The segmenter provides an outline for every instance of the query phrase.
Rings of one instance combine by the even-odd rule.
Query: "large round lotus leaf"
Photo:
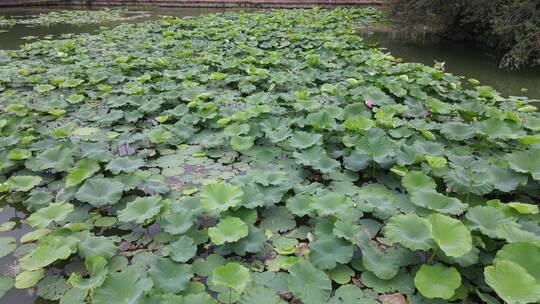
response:
[[[167,258],[157,258],[151,266],[148,272],[154,283],[154,288],[157,288],[166,293],[172,293],[176,294],[186,289],[193,275],[193,266],[191,265],[176,263]]]
[[[128,222],[132,221],[138,224],[142,224],[146,221],[151,219],[159,213],[163,205],[162,199],[158,196],[154,196],[150,197],[140,197],[128,203],[127,203],[126,207],[118,212],[118,219],[124,222]]]
[[[80,242],[78,254],[84,258],[88,258],[94,256],[100,256],[109,259],[116,254],[118,249],[111,238],[103,236],[89,236]]]
[[[109,304],[113,303],[118,304],[132,304],[139,303],[143,297],[145,292],[151,288],[153,284],[152,280],[146,277],[141,269],[134,267],[130,267],[121,272],[111,273],[100,288],[96,289],[92,296],[91,296],[93,304]]]
[[[299,216],[303,216],[308,215],[312,216],[316,213],[313,207],[314,197],[311,195],[304,194],[300,194],[290,198],[286,202],[286,206],[289,211],[293,214]]]
[[[339,215],[347,213],[352,207],[352,202],[343,195],[338,193],[330,192],[317,198],[316,197],[311,205],[317,212],[319,216]]]
[[[216,267],[212,272],[211,280],[214,285],[233,289],[237,291],[240,291],[244,289],[250,280],[250,274],[248,269],[240,264],[231,262],[221,266]]]
[[[299,262],[289,268],[288,288],[296,298],[300,299],[303,303],[318,304],[326,303],[330,296],[331,290],[332,290],[331,281],[328,277],[325,272],[315,267],[309,262],[301,259]]]
[[[279,207],[274,207],[267,210],[263,212],[263,219],[260,224],[260,228],[267,229],[273,232],[283,232],[294,228],[296,223],[293,216],[290,213],[287,208],[282,206],[277,206]]]
[[[540,213],[539,206],[534,204],[529,204],[517,202],[512,202],[507,204],[519,213],[524,215],[531,214],[536,214]]]
[[[505,302],[513,304],[530,303],[534,303],[540,301],[540,283],[520,265],[508,260],[500,260],[495,265],[486,267],[484,269],[484,275],[487,283]]]
[[[231,145],[233,149],[240,152],[248,150],[253,146],[254,142],[254,138],[249,136],[233,136],[231,139]]]
[[[0,258],[1,258],[9,254],[15,250],[17,246],[16,241],[16,239],[12,237],[0,237]]]
[[[311,243],[310,248],[309,259],[314,266],[323,269],[332,269],[336,267],[338,263],[344,264],[349,263],[353,256],[353,247],[346,244],[346,242],[340,239],[328,237]]]
[[[6,292],[10,290],[14,285],[15,284],[15,280],[13,278],[9,277],[0,276],[0,299],[4,296]]]
[[[502,249],[498,251],[493,262],[496,264],[501,261],[507,260],[515,263],[519,265],[535,278],[540,285],[540,247],[537,245],[529,243],[512,243],[504,245]]]
[[[302,131],[298,131],[293,134],[289,140],[289,143],[292,147],[300,150],[305,149],[317,144],[320,144],[321,138],[322,140],[322,135],[318,133],[310,133]]]
[[[23,289],[31,287],[37,284],[45,275],[44,270],[42,269],[37,269],[39,270],[30,271],[26,271],[22,272],[16,276],[15,281],[15,287],[18,289]]]
[[[50,223],[55,222],[63,221],[74,209],[73,205],[69,203],[51,203],[46,207],[42,208],[35,212],[30,215],[27,219],[28,224],[33,227],[46,228]]]
[[[79,239],[74,237],[49,237],[41,239],[39,246],[21,259],[20,264],[24,270],[36,270],[47,266],[57,261],[67,259],[76,250],[76,246],[79,242]]]
[[[540,149],[535,149],[531,150],[514,152],[508,155],[507,154],[507,158],[510,168],[518,172],[525,173],[530,173],[535,180],[540,181]]]
[[[10,190],[15,191],[20,191],[25,192],[30,190],[41,183],[42,182],[42,178],[38,176],[27,176],[19,175],[17,176],[13,176],[8,179],[7,182],[8,185]]]
[[[7,155],[7,158],[10,160],[22,160],[30,158],[32,156],[32,152],[29,150],[28,150],[17,148],[10,150]]]
[[[458,271],[453,267],[446,267],[441,264],[436,264],[432,266],[425,264],[423,264],[417,272],[414,279],[415,285],[422,295],[428,298],[435,298],[450,299],[454,294],[456,290],[461,284],[461,277]]]
[[[194,241],[191,237],[185,236],[181,236],[180,238],[163,248],[163,254],[171,257],[171,259],[177,262],[185,262],[189,260],[196,255],[197,247]]]
[[[206,209],[210,211],[215,211],[220,212],[236,206],[241,202],[243,197],[243,193],[242,189],[238,186],[225,183],[216,183],[214,184],[209,184],[203,187],[200,197],[200,201],[202,206]]]
[[[219,221],[217,226],[208,229],[208,234],[212,242],[217,245],[221,245],[225,243],[235,242],[247,236],[248,234],[248,227],[240,218],[234,217],[227,217]]]
[[[444,213],[456,215],[463,213],[467,209],[468,205],[461,202],[459,199],[443,195],[433,190],[420,190],[414,192],[411,196],[411,201],[415,204],[419,206],[437,211],[441,213]]]
[[[498,229],[503,226],[509,224],[513,222],[512,218],[506,216],[500,209],[490,206],[477,206],[469,209],[465,216],[467,220],[467,225],[473,230],[480,230],[484,234],[490,237],[494,238],[498,236]]]
[[[402,182],[403,186],[407,189],[407,191],[411,194],[419,190],[435,190],[436,184],[434,180],[430,177],[424,173],[420,171],[410,171],[403,177]]]
[[[384,280],[388,280],[394,278],[398,272],[400,264],[398,252],[392,248],[386,249],[384,252],[376,247],[373,243],[370,243],[366,246],[362,247],[362,265],[368,270],[372,272],[379,278]]]
[[[67,281],[75,288],[84,289],[93,289],[97,288],[101,286],[105,280],[109,271],[107,267],[107,260],[100,256],[92,256],[85,259],[85,266],[88,272],[89,276],[87,279],[82,278],[82,277],[79,273],[75,272],[72,273]]]
[[[347,285],[343,285],[337,289],[334,296],[329,300],[328,304],[346,304],[350,303],[361,304],[379,304],[380,302],[374,299],[365,296],[363,291],[358,287],[354,285],[349,284]]]
[[[447,256],[454,257],[459,257],[468,253],[472,248],[472,238],[470,232],[461,221],[451,218],[451,217],[439,214],[433,214],[428,217],[431,228],[433,238],[437,244]]]
[[[251,224],[248,228],[248,236],[242,239],[231,245],[231,247],[236,254],[243,256],[248,252],[252,253],[256,253],[262,250],[267,240],[267,238],[263,230],[254,227]]]
[[[412,250],[422,250],[427,251],[435,246],[429,227],[429,223],[424,219],[414,214],[410,213],[411,214],[406,214],[395,216],[389,219],[384,229],[385,235],[387,237],[393,241],[399,243]]]
[[[179,211],[162,216],[161,222],[161,226],[164,231],[175,235],[182,234],[186,232],[193,226],[194,222],[193,217],[190,211],[186,210],[181,210]]]
[[[34,171],[40,171],[49,169],[53,169],[57,171],[64,171],[68,169],[73,163],[72,150],[68,148],[60,146],[50,148],[41,153],[37,154],[36,157],[31,159],[26,162],[27,167]]]
[[[242,297],[239,303],[242,304],[262,304],[260,303],[269,304],[287,304],[279,297],[276,292],[268,288],[261,286],[256,286],[248,289],[246,293]]]
[[[76,198],[81,201],[86,202],[90,204],[95,207],[101,207],[107,205],[111,205],[115,204],[119,201],[122,196],[123,190],[123,185],[122,183],[110,178],[93,178],[85,181],[83,185],[79,189],[76,194]]]
[[[120,172],[124,172],[128,173],[132,172],[136,170],[144,165],[144,161],[141,159],[132,159],[125,157],[121,157],[123,158],[117,158],[112,160],[107,164],[106,169],[113,173],[114,174],[119,174]]]
[[[474,128],[470,125],[465,123],[455,122],[449,122],[440,125],[440,132],[448,138],[452,140],[461,141],[469,139],[475,136],[476,132]]]

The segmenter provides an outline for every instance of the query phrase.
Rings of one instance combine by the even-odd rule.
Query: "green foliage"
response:
[[[537,162],[540,115],[530,109],[533,101],[520,97],[503,97],[492,88],[475,83],[476,90],[466,89],[460,78],[435,67],[401,62],[384,50],[367,47],[351,27],[380,18],[380,12],[373,9],[343,8],[220,14],[181,19],[167,18],[135,24],[124,24],[92,34],[83,34],[32,43],[11,52],[0,51],[0,136],[0,189],[4,203],[27,215],[23,222],[36,229],[17,239],[3,237],[1,256],[13,254],[22,273],[12,283],[21,288],[36,286],[37,295],[65,304],[88,303],[284,303],[283,295],[304,303],[372,303],[405,300],[411,303],[454,302],[534,302],[538,285],[539,227]],[[18,229],[14,219],[0,226],[0,230]]]

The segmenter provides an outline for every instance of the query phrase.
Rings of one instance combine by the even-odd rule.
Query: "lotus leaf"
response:
[[[151,219],[157,215],[161,210],[163,203],[161,197],[157,196],[153,196],[151,197],[140,197],[128,203],[125,208],[118,212],[118,218],[120,221],[127,222],[133,221],[138,224],[141,224]]]
[[[326,238],[310,243],[310,249],[309,258],[312,264],[316,267],[323,269],[334,269],[338,263],[345,264],[351,261],[353,254],[353,247],[347,244],[342,240],[335,238]]]
[[[34,213],[29,216],[27,220],[28,224],[33,227],[45,228],[53,222],[60,222],[66,219],[67,216],[74,211],[74,206],[69,203],[61,202],[59,203],[51,203],[46,207],[40,209]]]
[[[488,285],[493,288],[498,295],[507,303],[529,303],[538,302],[540,299],[540,283],[521,266],[509,260],[501,260],[492,266],[484,267],[484,273],[485,279]]]
[[[151,266],[148,273],[154,282],[154,287],[168,293],[174,293],[176,294],[186,289],[190,280],[193,275],[193,267],[190,265],[176,263],[167,258],[157,258]]]
[[[0,237],[0,258],[5,256],[9,254],[15,250],[17,246],[16,241],[16,239],[12,237]]]
[[[89,278],[86,279],[82,278],[80,274],[75,272],[70,275],[68,282],[75,288],[85,290],[93,290],[101,286],[105,280],[109,271],[107,267],[107,260],[100,256],[92,256],[85,259],[85,266],[89,274]]]
[[[444,215],[435,213],[428,217],[433,238],[435,242],[447,256],[454,257],[459,257],[468,253],[472,248],[472,238],[470,232],[461,221],[452,218]]]
[[[45,275],[43,269],[37,269],[39,270],[30,271],[26,271],[22,272],[16,276],[15,280],[15,284],[14,286],[18,289],[23,289],[31,287],[36,285]]]
[[[428,298],[436,298],[449,299],[453,296],[457,289],[461,284],[462,279],[458,271],[453,267],[447,267],[440,264],[436,264],[432,266],[425,264],[424,263],[417,272],[414,279],[415,286],[416,286],[422,295]]]
[[[210,184],[203,187],[200,197],[201,205],[206,209],[212,211],[214,210],[218,212],[224,211],[239,204],[241,202],[243,195],[242,189],[238,186],[225,183],[217,183],[213,184]]]
[[[320,303],[326,303],[329,298],[332,289],[330,280],[324,272],[317,268],[307,261],[301,260],[297,263],[289,268],[289,272],[288,287],[295,297],[300,299],[303,303],[311,303],[315,304]]]
[[[248,236],[248,227],[240,218],[234,217],[227,217],[219,221],[217,226],[208,229],[208,234],[212,242],[217,245],[221,245],[225,243],[235,242],[247,236]]]
[[[101,207],[105,205],[112,205],[117,203],[120,199],[122,195],[123,189],[123,184],[113,179],[105,178],[93,178],[85,181],[85,182],[79,189],[76,194],[76,198],[81,201],[86,202],[90,204],[95,207]]]
[[[185,262],[189,260],[195,256],[197,251],[197,247],[194,241],[191,237],[186,236],[182,236],[175,241],[167,246],[163,250],[163,254],[170,256],[173,261],[178,262]]]
[[[216,267],[212,272],[211,280],[214,285],[221,286],[239,291],[243,290],[250,281],[250,275],[249,270],[240,264],[231,262],[221,266]]]
[[[7,181],[7,183],[10,189],[14,191],[19,191],[26,192],[30,190],[41,183],[42,182],[42,178],[38,176],[11,176]]]
[[[394,216],[390,218],[385,227],[385,235],[392,240],[412,250],[422,250],[427,251],[435,246],[427,220],[424,219],[414,214],[404,214],[402,215]]]
[[[136,267],[129,267],[122,271],[123,272],[112,273],[108,275],[102,286],[95,290],[92,296],[92,303],[97,304],[115,303],[122,304],[135,304],[140,302],[145,292],[151,288],[153,284],[152,280],[143,276]]]

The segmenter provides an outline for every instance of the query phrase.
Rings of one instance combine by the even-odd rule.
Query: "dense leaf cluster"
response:
[[[528,303],[540,301],[540,220],[537,202],[540,195],[540,117],[526,98],[504,98],[489,86],[465,87],[458,78],[437,67],[401,62],[382,50],[367,48],[351,24],[378,19],[379,12],[369,9],[318,10],[314,9],[214,15],[125,25],[93,35],[85,34],[69,39],[35,42],[15,51],[0,51],[0,140],[1,190],[10,204],[22,204],[30,214],[25,222],[36,229],[22,236],[18,249],[13,238],[1,238],[1,256],[15,251],[21,271],[14,280],[17,288],[37,287],[38,295],[65,303],[285,303],[374,303],[408,299],[409,303],[488,302]],[[1,278],[0,291],[8,289],[13,279]]]

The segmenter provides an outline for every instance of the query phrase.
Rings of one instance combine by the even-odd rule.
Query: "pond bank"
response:
[[[64,5],[87,6],[98,7],[121,6],[138,6],[161,7],[254,7],[291,8],[317,6],[329,7],[363,5],[381,5],[385,2],[382,0],[8,0],[0,2],[0,7],[15,7],[37,5]]]

